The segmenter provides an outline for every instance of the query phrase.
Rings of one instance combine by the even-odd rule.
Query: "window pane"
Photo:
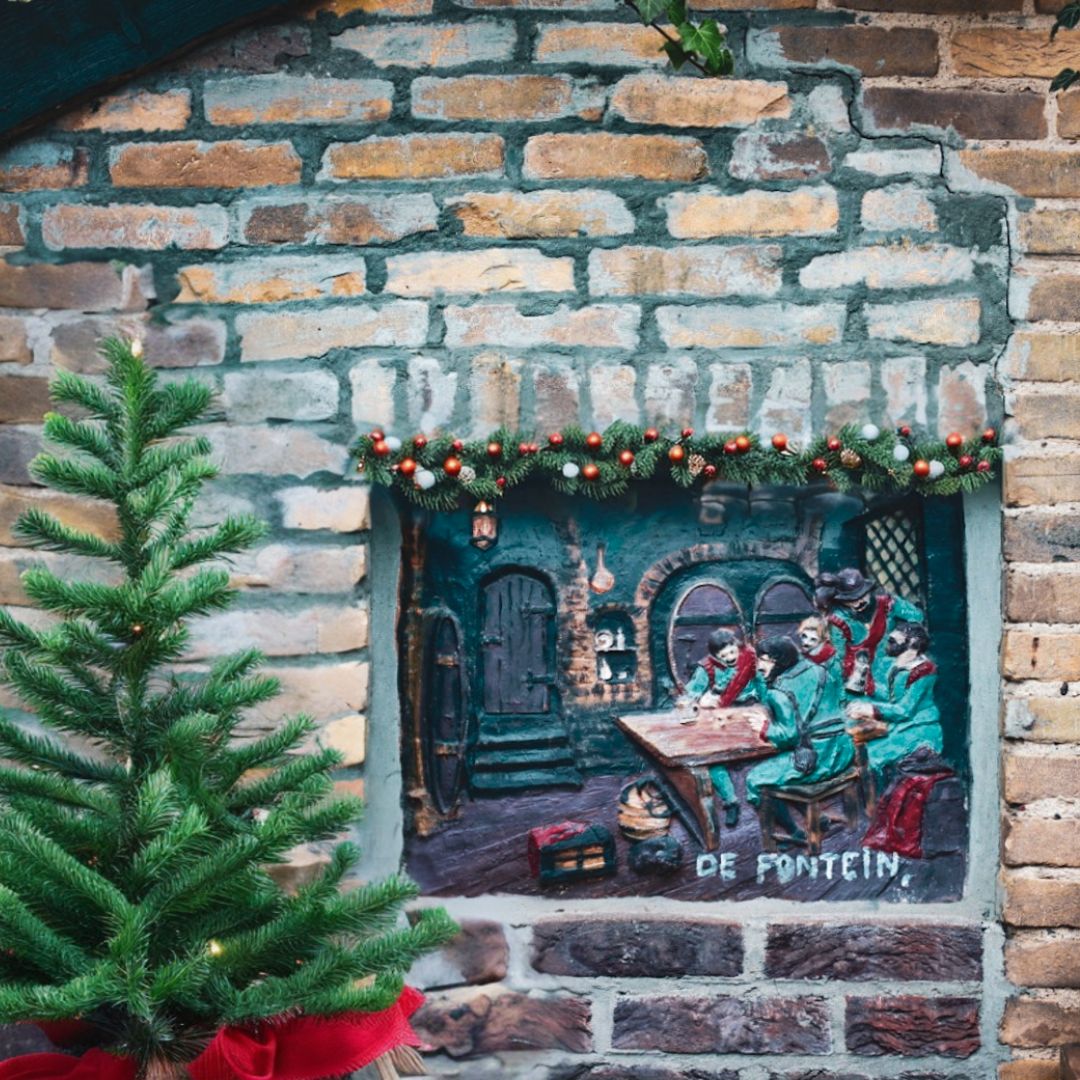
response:
[[[731,594],[723,587],[714,583],[704,583],[693,587],[683,598],[675,611],[669,639],[669,654],[673,676],[677,683],[685,685],[691,676],[695,667],[706,655],[709,635],[719,627],[741,627],[741,614]]]
[[[774,636],[794,636],[800,621],[816,613],[812,602],[806,590],[795,582],[781,581],[768,587],[760,597],[755,620],[755,635],[758,641]]]

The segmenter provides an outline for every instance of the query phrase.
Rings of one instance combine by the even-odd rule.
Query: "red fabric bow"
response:
[[[408,1021],[425,1000],[419,992],[406,986],[396,1003],[387,1010],[372,1013],[354,1012],[331,1017],[298,1016],[279,1022],[267,1022],[256,1028],[223,1027],[199,1057],[188,1068],[193,1080],[318,1080],[350,1073],[368,1064],[398,1045],[418,1046],[420,1041]],[[0,1063],[0,1080],[135,1080],[135,1061],[92,1048],[80,1057],[48,1053],[23,1055]]]

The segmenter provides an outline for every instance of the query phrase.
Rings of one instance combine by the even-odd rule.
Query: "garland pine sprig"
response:
[[[824,484],[843,491],[858,486],[868,491],[946,496],[975,490],[993,479],[1002,456],[993,427],[966,439],[956,432],[939,441],[915,436],[908,426],[884,433],[872,424],[846,426],[834,435],[822,436],[800,450],[781,432],[766,443],[750,432],[699,435],[688,427],[675,436],[617,420],[602,433],[569,426],[538,443],[534,437],[501,428],[486,439],[465,441],[448,434],[416,436],[404,442],[377,429],[359,438],[354,448],[358,470],[376,484],[390,487],[415,505],[429,510],[453,511],[465,498],[492,503],[527,481],[540,482],[561,493],[605,500],[620,497],[635,483],[665,477],[682,488],[693,488],[714,479],[748,486]]]

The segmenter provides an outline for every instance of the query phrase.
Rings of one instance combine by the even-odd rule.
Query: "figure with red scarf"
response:
[[[724,708],[761,700],[763,688],[757,674],[757,659],[754,649],[745,644],[741,634],[729,629],[717,629],[708,638],[708,653],[698,664],[684,692],[685,698],[704,704]],[[720,764],[710,768],[710,774],[716,794],[725,807],[725,825],[733,829],[738,823],[740,810],[733,782],[727,769]]]
[[[815,580],[815,603],[827,619],[832,644],[839,656],[845,689],[849,698],[873,698],[878,686],[886,677],[891,664],[882,645],[898,622],[924,623],[923,613],[917,606],[878,587],[855,568],[845,568],[836,573],[821,573]]]

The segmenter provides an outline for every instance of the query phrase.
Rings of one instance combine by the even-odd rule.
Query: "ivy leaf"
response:
[[[667,41],[663,46],[663,50],[667,55],[674,70],[679,71],[689,58],[689,55],[679,42],[671,41]]]
[[[665,13],[667,6],[667,0],[635,0],[634,6],[636,7],[644,24],[648,25],[653,22]]]
[[[686,0],[669,0],[666,6],[666,13],[671,23],[676,26],[687,23],[687,17]]]
[[[1051,40],[1053,40],[1060,29],[1075,29],[1080,23],[1080,2],[1073,0],[1061,9],[1051,30]]]
[[[1050,86],[1050,91],[1053,92],[1065,90],[1069,88],[1080,81],[1080,72],[1070,68],[1065,68],[1054,78]]]
[[[685,22],[677,26],[684,50],[698,54],[709,73],[715,75],[730,74],[734,65],[732,54],[726,46],[725,36],[716,22],[710,19],[704,21],[698,26]]]

